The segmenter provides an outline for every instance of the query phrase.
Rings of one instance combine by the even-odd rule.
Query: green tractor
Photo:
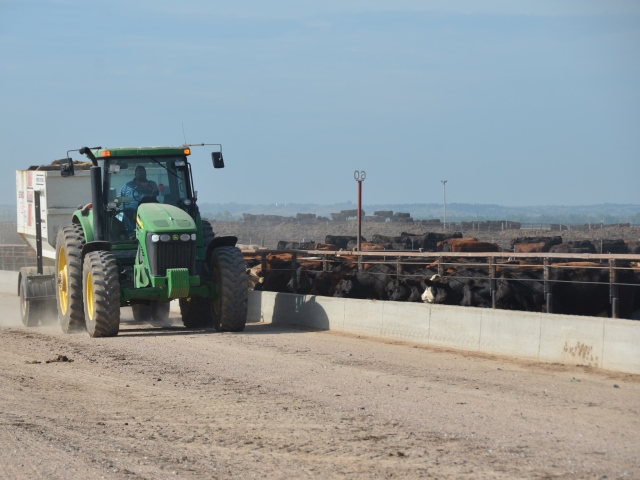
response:
[[[196,202],[191,167],[188,160],[193,144],[179,147],[81,148],[79,153],[90,158],[91,203],[80,207],[73,213],[70,224],[59,228],[56,242],[55,267],[56,297],[59,322],[64,332],[86,330],[93,337],[116,336],[119,331],[121,306],[132,306],[134,320],[162,322],[168,320],[170,300],[178,299],[183,323],[188,328],[214,328],[219,331],[241,332],[246,324],[248,288],[243,255],[236,246],[237,236],[214,236],[211,224],[201,218]],[[70,157],[59,161],[62,176],[74,175],[74,162]],[[211,154],[214,168],[224,168],[221,145],[213,143],[220,148]]]

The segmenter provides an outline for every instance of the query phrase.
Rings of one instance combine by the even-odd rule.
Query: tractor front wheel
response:
[[[155,323],[164,323],[168,322],[170,314],[170,302],[160,302],[156,301],[151,303],[151,317]]]
[[[165,323],[169,320],[170,310],[170,302],[165,302],[151,301],[149,305],[141,304],[135,304],[131,306],[134,319],[137,322],[146,322]]]
[[[211,255],[211,272],[216,291],[211,301],[213,320],[213,324],[216,330],[221,331],[239,332],[244,330],[247,316],[248,294],[248,285],[245,262],[241,251],[235,247],[224,246],[215,248]]]
[[[87,331],[91,337],[109,337],[118,335],[120,320],[120,290],[118,269],[115,257],[111,252],[103,251],[88,252],[84,259],[83,280],[84,311]]]
[[[209,328],[214,327],[210,300],[208,298],[200,297],[192,297],[190,298],[183,298],[179,299],[180,309],[183,323],[186,328]]]

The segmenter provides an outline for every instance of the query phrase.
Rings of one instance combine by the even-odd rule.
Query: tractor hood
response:
[[[190,215],[181,209],[175,206],[155,203],[146,203],[138,206],[137,219],[138,226],[147,232],[168,233],[191,233],[196,231],[196,224]]]

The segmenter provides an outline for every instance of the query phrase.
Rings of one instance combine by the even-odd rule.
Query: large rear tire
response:
[[[120,294],[119,275],[115,257],[111,252],[103,251],[94,251],[86,254],[84,262],[83,275],[83,297],[87,331],[91,337],[109,337],[118,335],[120,320]]]
[[[211,222],[207,220],[202,220],[203,237],[203,241],[205,250],[206,250],[208,246],[214,238],[215,234],[214,234]]]
[[[71,333],[84,330],[85,326],[82,286],[83,281],[82,274],[82,262],[81,257],[82,247],[85,243],[85,238],[81,226],[76,224],[61,227],[58,232],[56,243],[56,279],[57,283],[56,296],[59,323],[64,333]]]
[[[180,309],[183,323],[186,328],[211,328],[214,326],[212,313],[211,302],[208,298],[200,297],[194,297],[190,298],[183,298],[179,299]]]
[[[247,316],[248,292],[248,285],[245,262],[241,251],[235,247],[224,246],[213,249],[211,256],[211,266],[212,278],[217,292],[211,300],[211,306],[214,328],[219,331],[239,332],[244,330]]]

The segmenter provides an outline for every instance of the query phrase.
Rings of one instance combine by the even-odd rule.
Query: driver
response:
[[[126,205],[128,209],[136,209],[140,201],[143,197],[156,197],[159,192],[157,184],[153,181],[146,179],[146,169],[143,165],[138,165],[135,170],[135,175],[134,179],[124,185],[121,189],[120,196],[125,197],[130,197],[134,200]]]
[[[160,193],[157,185],[154,181],[146,179],[146,169],[143,165],[138,165],[135,170],[135,178],[121,187],[120,194],[121,197],[128,197],[132,200],[126,204],[124,210],[124,214],[122,219],[126,233],[130,238],[135,230],[135,215],[140,201],[145,197],[155,198]]]

